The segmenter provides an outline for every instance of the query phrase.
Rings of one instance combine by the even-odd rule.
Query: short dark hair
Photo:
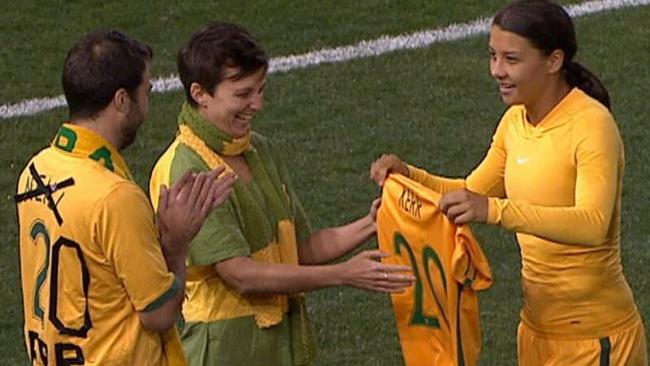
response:
[[[208,25],[193,35],[185,46],[179,51],[177,60],[179,76],[184,87],[187,101],[194,107],[198,105],[192,97],[190,88],[193,83],[199,83],[211,96],[219,82],[223,81],[225,67],[234,67],[239,68],[239,72],[230,78],[236,80],[250,75],[261,69],[267,70],[268,66],[268,57],[261,46],[246,29],[236,24],[217,22]]]
[[[565,58],[562,68],[566,79],[570,86],[579,88],[604,105],[609,109],[611,105],[609,95],[605,87],[599,79],[587,69],[573,60],[578,50],[574,26],[570,16],[563,7],[549,0],[518,0],[510,3],[500,10],[494,19],[492,24],[498,26],[505,31],[514,33],[529,40],[536,48],[548,55],[557,49],[563,50]]]
[[[62,83],[71,118],[86,118],[95,116],[108,105],[118,90],[124,88],[132,97],[143,79],[143,74],[147,64],[153,57],[153,50],[147,45],[129,37],[117,30],[100,30],[88,34],[73,45],[66,58],[63,71]]]

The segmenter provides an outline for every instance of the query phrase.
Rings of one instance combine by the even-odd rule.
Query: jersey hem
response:
[[[522,309],[522,313],[520,316],[520,321],[530,329],[530,331],[534,332],[536,337],[548,339],[561,340],[577,340],[596,339],[610,336],[625,330],[633,326],[638,322],[641,321],[641,317],[635,305],[635,310],[626,317],[612,324],[596,329],[585,329],[578,332],[563,332],[560,327],[556,326],[552,327],[540,327],[535,325],[525,317]]]

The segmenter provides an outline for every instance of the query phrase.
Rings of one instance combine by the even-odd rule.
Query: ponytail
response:
[[[572,61],[567,61],[564,66],[565,78],[571,87],[577,87],[593,98],[597,100],[602,104],[607,107],[608,110],[611,110],[609,94],[602,82],[591,72],[580,64]]]

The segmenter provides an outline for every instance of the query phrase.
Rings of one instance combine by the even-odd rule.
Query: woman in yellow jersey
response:
[[[497,83],[502,99],[509,107],[501,119],[484,160],[464,179],[443,178],[406,164],[394,155],[384,155],[371,165],[371,178],[381,185],[390,172],[403,174],[443,194],[439,206],[456,225],[474,221],[495,224],[516,232],[522,255],[522,279],[524,302],[518,332],[518,356],[520,365],[647,365],[647,354],[644,328],[630,289],[623,275],[620,258],[620,230],[621,196],[624,165],[623,144],[616,124],[609,110],[609,96],[601,82],[590,72],[572,60],[577,50],[574,28],[570,17],[561,6],[545,0],[514,1],[501,10],[493,20],[489,38],[490,72]]]

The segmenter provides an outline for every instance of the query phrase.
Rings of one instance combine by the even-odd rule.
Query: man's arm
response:
[[[140,321],[148,329],[160,332],[165,330],[173,325],[180,310],[184,295],[186,275],[185,261],[191,240],[195,237],[208,214],[217,206],[224,202],[228,196],[232,185],[235,179],[233,174],[227,174],[217,180],[216,177],[223,172],[222,167],[209,172],[194,174],[188,172],[168,190],[164,187],[161,188],[157,223],[162,251],[168,270],[174,274],[175,282],[161,300],[161,304],[139,312]]]

